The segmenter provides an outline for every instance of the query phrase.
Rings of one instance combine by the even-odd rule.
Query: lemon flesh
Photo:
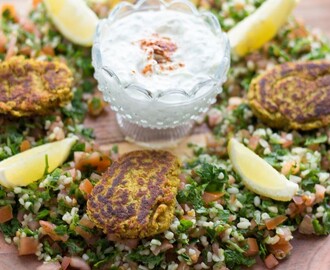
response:
[[[228,36],[232,49],[237,55],[242,56],[248,53],[256,50],[262,47],[267,42],[271,40],[277,33],[279,29],[287,20],[292,11],[299,1],[300,0],[267,0],[252,14],[244,19],[240,22],[228,32]]]
[[[84,46],[92,46],[93,40],[97,25],[99,20],[96,14],[89,8],[84,0],[43,0],[46,7],[46,9],[54,24],[61,33],[64,36],[73,43]]]
[[[73,145],[76,141],[76,138],[68,138],[63,140],[38,146],[10,157],[0,162],[0,184],[8,188],[12,188],[18,186],[25,186],[43,177],[46,170],[46,160],[47,158],[48,166],[47,171],[50,172],[62,164],[67,158]]]
[[[279,201],[287,201],[291,200],[298,190],[298,184],[289,181],[285,176],[281,174],[259,156],[235,139],[232,138],[229,142],[228,147],[228,153],[233,166],[236,172],[240,175],[245,186],[252,191],[260,195]]]

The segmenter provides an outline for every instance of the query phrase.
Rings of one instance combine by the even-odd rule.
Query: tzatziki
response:
[[[103,54],[103,63],[115,73],[124,86],[132,84],[139,85],[147,89],[152,92],[170,89],[182,89],[188,91],[194,87],[197,83],[210,79],[216,72],[220,65],[224,55],[223,42],[221,38],[211,31],[211,27],[205,22],[203,18],[194,15],[173,10],[164,10],[156,11],[151,10],[147,11],[136,12],[121,18],[109,24],[102,30],[108,32],[100,44]]]

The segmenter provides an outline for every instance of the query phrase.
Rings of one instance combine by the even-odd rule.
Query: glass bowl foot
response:
[[[138,125],[127,120],[123,118],[118,114],[116,114],[117,121],[119,125],[120,129],[125,136],[125,139],[146,147],[158,148],[171,147],[177,143],[191,132],[193,126],[193,122],[191,121],[175,127],[171,128],[167,128],[161,129],[145,127]]]

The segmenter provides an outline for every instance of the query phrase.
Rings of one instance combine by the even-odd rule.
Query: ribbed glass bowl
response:
[[[126,2],[122,2],[116,6],[106,19],[101,20],[98,25],[92,50],[92,63],[95,69],[95,78],[97,79],[99,88],[103,93],[105,101],[110,102],[112,108],[117,114],[117,118],[120,126],[125,135],[136,141],[147,142],[163,140],[175,140],[185,135],[189,130],[192,125],[193,120],[197,119],[201,114],[207,111],[210,105],[216,101],[216,97],[222,90],[221,86],[226,79],[226,74],[229,68],[230,62],[230,46],[226,34],[223,33],[216,17],[212,14],[208,12],[199,12],[189,1],[179,0],[170,1],[165,2],[161,0],[142,0],[133,5]],[[168,9],[186,13],[203,18],[207,23],[213,32],[221,38],[224,52],[222,61],[215,73],[209,79],[199,82],[191,89],[173,89],[159,90],[155,89],[151,90],[146,88],[140,84],[135,84],[123,85],[120,79],[104,60],[103,56],[104,46],[103,41],[107,36],[112,34],[106,31],[110,25],[117,20],[132,13],[149,10],[163,10]]]

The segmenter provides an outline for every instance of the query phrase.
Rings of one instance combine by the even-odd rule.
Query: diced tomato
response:
[[[164,252],[174,247],[173,246],[168,240],[163,240],[162,244],[158,247],[160,247],[160,252]]]
[[[21,18],[19,21],[20,24],[23,29],[28,32],[32,34],[33,34],[37,35],[38,29],[37,31],[37,26],[30,20],[27,18]]]
[[[32,237],[24,237],[20,238],[18,246],[18,253],[20,256],[25,255],[29,255],[34,254],[38,251],[38,247],[39,243],[38,239],[36,239]]]
[[[305,206],[311,206],[315,203],[316,195],[314,193],[310,193],[312,194],[306,195],[304,193],[303,198]]]
[[[293,196],[293,200],[295,204],[299,205],[303,204],[304,201],[303,200],[301,196]]]
[[[139,239],[121,239],[123,240],[118,241],[131,249],[133,249],[137,247],[139,242]]]
[[[202,196],[202,198],[206,205],[207,204],[208,204],[215,201],[219,200],[224,194],[223,192],[207,192],[205,191]]]
[[[69,236],[67,235],[58,235],[55,231],[56,225],[53,224],[47,221],[40,220],[39,223],[43,230],[43,233],[46,234],[51,237],[52,240],[57,241],[61,241],[65,242],[68,240]]]
[[[259,144],[260,138],[259,136],[253,136],[249,139],[248,146],[249,148],[254,151],[256,150]]]
[[[281,169],[281,173],[285,175],[293,174],[297,174],[300,170],[300,164],[297,162],[293,160],[288,160],[283,164]]]
[[[320,144],[310,144],[310,146],[309,144],[307,148],[313,151],[320,151]]]
[[[12,219],[13,217],[12,209],[11,205],[7,205],[0,207],[0,223],[4,223]]]
[[[287,214],[291,217],[289,218],[294,218],[297,214],[297,209],[298,209],[296,204],[294,202],[290,202],[292,203],[289,203],[287,211]]]
[[[322,201],[323,201],[324,197],[325,197],[325,193],[326,189],[325,187],[319,184],[316,184],[315,187],[316,192],[315,193],[315,202],[318,203]]]
[[[293,144],[293,140],[284,139],[286,140],[282,143],[282,147],[284,148],[288,148],[292,146]]]
[[[309,215],[305,215],[302,221],[299,225],[299,232],[302,234],[308,234],[306,235],[314,234],[315,232],[314,227],[312,223],[312,219]]]
[[[251,223],[250,228],[252,230],[256,227],[257,227],[258,224],[256,223],[255,219],[252,219],[250,223]]]
[[[73,179],[75,179],[77,176],[77,170],[73,168],[73,169],[68,170],[68,171]]]
[[[247,238],[248,251],[247,249],[244,254],[247,256],[256,256],[259,252],[259,247],[255,238]]]
[[[286,257],[291,251],[293,247],[292,246],[289,242],[290,241],[284,241],[286,242],[277,243],[273,245],[270,245],[269,244],[268,249],[277,259],[282,259]]]
[[[78,225],[78,226],[75,227],[74,231],[85,239],[87,240],[91,238],[92,238],[93,234],[92,234],[84,229]]]
[[[105,171],[111,164],[111,162],[110,157],[102,153],[98,152],[87,153],[83,152],[75,152],[74,154],[75,168],[82,171],[86,170],[86,168],[95,168],[97,172],[101,173]]]
[[[32,52],[32,48],[30,46],[24,45],[20,48],[19,53],[20,54],[27,56],[31,56]]]
[[[240,97],[230,97],[228,101],[228,108],[229,110],[233,110],[237,108],[237,107],[243,103],[243,99]]]
[[[94,228],[95,226],[95,225],[89,218],[86,214],[80,219],[79,224],[81,225],[88,228]]]
[[[27,150],[31,148],[31,145],[29,141],[27,140],[23,140],[20,145],[20,151],[22,152]]]
[[[279,264],[278,260],[275,258],[273,254],[269,254],[265,259],[264,262],[266,266],[268,269],[272,269],[273,268]]]
[[[92,184],[88,179],[84,179],[80,184],[79,187],[80,191],[82,191],[84,193],[89,194],[91,193],[93,189],[93,185]]]
[[[12,56],[16,55],[16,46],[17,38],[16,36],[12,36],[9,41],[8,44],[8,48],[5,56],[5,60],[9,60]]]
[[[54,48],[53,47],[49,45],[45,45],[42,49],[41,51],[46,55],[50,56],[54,56],[55,54]]]
[[[33,4],[32,2],[33,8],[35,8],[43,1],[41,0],[33,0]]]
[[[0,32],[0,53],[4,53],[6,50],[7,38],[1,30]]]
[[[265,220],[265,224],[268,230],[270,230],[275,229],[278,225],[282,224],[286,219],[287,221],[287,217],[283,215],[280,215],[273,218],[270,218]]]

